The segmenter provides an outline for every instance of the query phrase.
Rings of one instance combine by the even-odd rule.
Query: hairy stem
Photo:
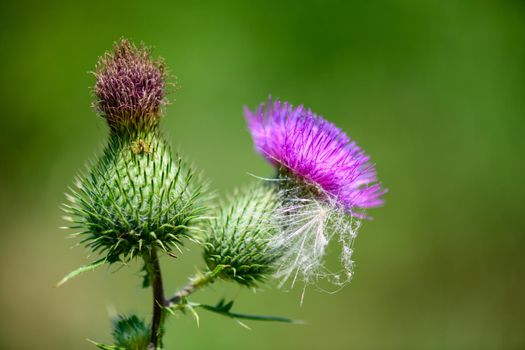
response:
[[[147,350],[156,350],[162,342],[163,324],[164,319],[163,312],[163,308],[166,302],[164,295],[163,284],[160,266],[156,248],[153,248],[149,257],[150,273],[153,292],[153,313],[151,325],[151,339]]]
[[[153,312],[151,324],[151,335],[150,342],[148,346],[148,350],[156,350],[162,347],[163,325],[165,318],[164,307],[170,307],[181,303],[183,299],[207,284],[212,282],[216,276],[216,273],[208,271],[207,273],[198,274],[190,280],[190,283],[176,293],[169,299],[165,298],[160,264],[156,248],[153,248],[150,254],[144,256],[145,262],[150,279],[153,292]]]
[[[165,305],[168,307],[181,303],[182,299],[188,296],[207,284],[212,282],[214,278],[214,274],[210,272],[205,272],[207,273],[197,275],[191,279],[189,283],[184,287],[173,295],[170,299],[166,300]]]

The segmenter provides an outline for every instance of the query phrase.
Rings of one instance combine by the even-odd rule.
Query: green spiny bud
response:
[[[84,237],[83,241],[93,250],[106,254],[108,262],[126,261],[138,254],[145,254],[155,245],[170,252],[183,236],[189,236],[192,229],[196,229],[196,225],[204,209],[202,205],[202,186],[190,167],[179,158],[174,161],[171,157],[170,148],[158,132],[144,132],[112,134],[102,156],[92,168],[89,174],[80,178],[68,199],[72,203],[65,206],[65,211],[72,215],[73,227],[83,229],[80,235]]]
[[[280,256],[279,249],[272,247],[271,240],[276,233],[277,229],[274,222],[274,214],[278,201],[277,195],[271,187],[265,186],[254,186],[242,192],[234,194],[229,201],[220,207],[216,216],[210,220],[209,233],[205,241],[204,257],[209,269],[213,271],[219,266],[225,266],[219,276],[226,279],[230,279],[244,285],[250,286],[270,275],[274,270],[274,263]]]
[[[150,327],[141,319],[134,315],[128,317],[120,315],[113,322],[113,331],[112,333],[116,346],[129,350],[145,350],[148,346],[150,338]]]

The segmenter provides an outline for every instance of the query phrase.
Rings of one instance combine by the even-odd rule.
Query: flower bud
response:
[[[107,52],[100,58],[94,74],[97,80],[93,90],[97,99],[94,105],[96,110],[106,119],[111,129],[116,130],[124,128],[135,127],[149,128],[157,125],[160,117],[161,108],[167,103],[165,96],[165,84],[166,73],[162,59],[152,59],[151,50],[143,45],[137,46],[125,39],[114,44],[113,51]]]
[[[220,207],[216,216],[210,221],[209,233],[205,241],[204,257],[209,269],[214,270],[219,266],[225,266],[219,276],[223,278],[233,280],[243,285],[251,286],[274,272],[274,264],[281,255],[279,248],[271,246],[271,240],[276,232],[276,227],[274,223],[274,214],[278,202],[275,191],[271,187],[258,185],[234,194],[229,201]]]
[[[147,349],[150,338],[150,327],[141,319],[135,315],[128,316],[119,315],[113,322],[113,331],[112,333],[116,346],[128,350],[142,350]]]
[[[65,206],[66,211],[72,215],[72,219],[78,228],[82,228],[83,240],[92,250],[107,254],[107,262],[126,261],[149,250],[153,245],[158,246],[166,251],[171,251],[182,237],[191,235],[203,210],[201,198],[202,186],[192,170],[182,159],[173,160],[168,145],[158,133],[145,133],[137,131],[133,133],[112,134],[103,155],[92,168],[88,176],[81,177],[69,197],[71,204]]]

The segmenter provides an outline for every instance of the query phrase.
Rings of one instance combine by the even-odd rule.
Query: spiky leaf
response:
[[[216,305],[196,304],[191,305],[195,308],[200,308],[225,316],[230,317],[237,320],[242,319],[246,320],[263,321],[279,322],[288,323],[304,323],[300,321],[293,320],[289,318],[278,316],[258,315],[237,313],[231,311],[234,301],[227,302],[222,298]]]
[[[105,263],[105,259],[100,259],[96,261],[86,265],[84,265],[78,268],[71,272],[67,275],[58,283],[57,282],[57,287],[60,286],[70,280],[70,279],[75,277],[85,272],[93,271],[94,270]]]

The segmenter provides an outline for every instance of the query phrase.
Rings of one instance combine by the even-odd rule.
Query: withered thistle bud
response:
[[[166,73],[163,60],[159,58],[154,60],[151,56],[151,49],[142,44],[138,46],[123,38],[119,41],[115,43],[112,50],[105,53],[99,60],[94,73],[97,80],[93,90],[97,99],[94,105],[95,109],[106,119],[111,129],[118,129],[124,127],[144,127],[157,126],[162,107],[168,103],[165,96],[166,78]]]

